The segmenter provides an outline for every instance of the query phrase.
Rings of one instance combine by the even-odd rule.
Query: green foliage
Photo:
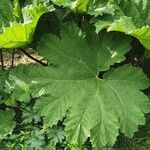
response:
[[[1,34],[0,35],[0,48],[7,48],[5,49],[12,48],[19,48],[24,47],[31,43],[32,41],[32,40],[36,26],[41,15],[52,10],[52,6],[51,8],[43,5],[38,5],[40,6],[26,6],[23,10],[22,15],[23,13],[23,23],[18,23],[14,22],[10,24],[10,27],[7,27],[3,29],[3,33]],[[20,34],[17,33],[19,32]]]
[[[0,87],[0,95],[3,96],[4,92],[5,79],[6,80],[8,76],[8,75],[6,71],[2,70],[0,70],[0,84],[1,82]]]
[[[95,16],[96,17],[100,15],[101,16],[104,14],[114,15],[115,11],[115,7],[112,2],[113,1],[107,0],[100,1],[98,0],[92,0],[89,7],[88,13]]]
[[[27,107],[28,108],[23,109],[23,115],[22,113],[23,122],[21,123],[25,124],[34,122],[35,123],[41,122],[41,120],[40,116],[36,114],[36,113],[32,108],[31,106],[31,108]]]
[[[68,0],[52,0],[54,3],[60,6],[65,6],[63,7],[67,6],[73,10],[74,11],[81,13],[83,13],[87,11],[88,3],[89,5],[89,0],[74,0],[76,1]]]
[[[139,68],[137,69],[127,65],[111,71],[103,75],[103,79],[98,77],[99,71],[108,70],[111,64],[124,60],[124,54],[129,47],[127,38],[117,42],[117,37],[113,34],[109,36],[105,33],[101,35],[93,35],[92,39],[90,43],[85,40],[83,36],[78,35],[78,28],[72,25],[62,27],[60,40],[57,36],[49,34],[43,37],[37,49],[40,54],[49,60],[53,67],[29,67],[19,66],[10,73],[10,79],[14,86],[12,91],[15,95],[17,99],[22,101],[22,96],[28,99],[29,95],[40,97],[35,105],[35,109],[39,112],[41,116],[44,116],[44,128],[51,127],[64,117],[68,109],[71,108],[65,121],[66,139],[72,143],[76,143],[81,146],[90,135],[94,147],[97,149],[100,147],[108,145],[113,145],[119,132],[119,128],[127,137],[132,137],[134,132],[137,130],[139,124],[143,125],[145,121],[143,112],[149,112],[149,103],[148,98],[143,95],[139,90],[146,89],[149,85],[149,81]],[[114,45],[113,40],[118,44]],[[65,69],[68,72],[66,75]],[[27,74],[24,76],[24,71]],[[21,93],[23,89],[25,92]],[[24,93],[27,94],[25,97]]]
[[[0,139],[1,139],[7,135],[7,134],[11,134],[13,130],[13,129],[15,126],[15,122],[13,120],[14,114],[13,110],[6,109],[5,111],[1,110],[0,111]]]
[[[13,9],[12,4],[10,0],[1,0],[0,3],[0,33],[2,30],[2,26],[8,26],[10,21],[14,20],[13,19]]]
[[[44,139],[45,141],[45,138],[42,132],[42,131],[37,129],[38,130],[35,130],[31,131],[30,136],[30,138],[29,139],[25,141],[25,143],[27,146],[27,150],[32,150],[36,149],[37,150],[41,150],[45,143]]]
[[[147,49],[150,49],[149,43],[150,41],[150,29],[149,24],[150,26],[149,13],[150,15],[149,10],[150,2],[145,0],[135,1],[134,0],[126,1],[112,0],[114,1],[109,1],[106,5],[102,7],[101,4],[101,2],[99,2],[99,6],[100,4],[101,8],[97,9],[102,11],[98,12],[100,11],[96,11],[96,16],[101,16],[97,21],[95,24],[96,28],[97,28],[97,32],[104,28],[108,28],[108,31],[118,31],[123,32],[127,34],[131,35],[138,39]],[[108,14],[103,18],[102,14]]]
[[[150,22],[149,16],[150,12],[149,9],[150,5],[150,1],[144,0],[135,1],[133,0],[128,1],[112,0],[105,0],[101,1],[97,0],[88,1],[88,0],[83,3],[82,0],[77,1],[73,2],[70,0],[66,1],[62,0],[61,1],[57,0],[54,0],[55,3],[59,5],[67,6],[74,10],[75,9],[79,10],[79,12],[86,12],[91,15],[98,18],[94,18],[95,22],[96,31],[98,32],[105,28],[108,28],[108,31],[119,31],[131,35],[136,38],[148,49],[150,49],[149,42],[150,44],[150,26],[149,28]]]
[[[63,143],[63,142],[65,139],[65,133],[63,127],[59,127],[55,126],[52,128],[48,129],[47,133],[48,137],[48,138],[50,141],[50,145],[55,146],[59,143]]]
[[[150,131],[149,126],[150,122],[148,113],[150,113],[149,88],[150,84],[149,55],[150,41],[150,15],[149,10],[150,2],[146,0],[129,1],[113,0],[54,0],[50,1],[38,0],[30,1],[14,0],[10,1],[0,1],[0,57],[1,61],[0,78],[0,149],[5,150],[108,150],[112,149],[119,150],[138,150],[150,148]],[[20,64],[16,66],[14,60],[16,61],[15,53],[20,50],[37,64]],[[11,53],[13,48],[13,53],[11,57],[7,58],[6,50]],[[37,54],[31,53],[28,47],[34,48]],[[8,65],[7,59],[11,62],[11,68]]]

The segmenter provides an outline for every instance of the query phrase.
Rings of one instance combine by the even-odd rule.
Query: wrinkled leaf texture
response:
[[[32,66],[19,66],[10,72],[10,80],[7,84],[6,88],[11,88],[14,97],[18,100],[28,102],[29,100],[29,96],[38,97],[37,101],[34,108],[44,119],[44,128],[51,127],[66,116],[65,123],[65,129],[68,143],[82,145],[90,136],[93,147],[97,150],[106,145],[112,146],[115,142],[118,135],[119,135],[119,131],[129,137],[133,136],[134,132],[138,130],[138,125],[143,125],[145,122],[144,114],[149,112],[150,108],[149,98],[140,91],[148,87],[149,85],[149,80],[144,74],[141,69],[133,67],[130,65],[124,65],[116,69],[109,69],[111,65],[115,63],[123,61],[125,59],[124,54],[131,49],[129,44],[130,38],[123,35],[123,39],[120,32],[119,34],[102,32],[98,35],[94,34],[90,36],[91,42],[87,41],[79,32],[79,29],[74,25],[69,25],[64,25],[61,30],[61,38],[58,37],[52,34],[46,34],[38,45],[37,49],[40,54],[49,61],[51,65],[48,67]],[[103,74],[103,78],[98,78],[99,71],[105,71],[110,70]]]

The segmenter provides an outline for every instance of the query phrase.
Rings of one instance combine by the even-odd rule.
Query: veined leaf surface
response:
[[[96,150],[99,150],[100,147],[108,145],[113,146],[120,131],[129,137],[133,136],[134,132],[138,130],[138,125],[143,125],[145,121],[144,113],[150,112],[150,104],[148,98],[140,90],[147,88],[149,85],[149,80],[144,74],[141,69],[132,67],[131,65],[125,65],[116,69],[112,69],[105,73],[102,78],[98,77],[99,72],[108,70],[111,64],[124,60],[124,54],[130,49],[128,37],[124,38],[119,38],[113,33],[102,33],[99,35],[95,35],[91,36],[91,42],[87,42],[83,36],[79,35],[79,31],[77,27],[73,25],[64,26],[61,31],[61,38],[51,34],[48,34],[44,36],[39,44],[37,49],[39,53],[47,58],[51,66],[45,68],[38,66],[19,66],[10,73],[10,80],[13,84],[12,91],[16,93],[12,96],[16,96],[17,100],[28,98],[29,95],[39,98],[35,105],[35,108],[44,119],[44,128],[51,127],[64,117],[66,116],[65,123],[65,129],[68,143],[82,145],[88,137],[91,137],[91,141]],[[119,43],[116,46],[115,42]]]

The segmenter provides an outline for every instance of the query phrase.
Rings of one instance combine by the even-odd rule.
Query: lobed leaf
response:
[[[129,137],[133,136],[134,132],[138,130],[138,125],[143,125],[145,122],[144,114],[149,112],[150,108],[149,98],[140,91],[148,87],[150,82],[141,69],[133,67],[130,65],[125,65],[116,69],[111,69],[107,72],[111,65],[119,61],[120,62],[124,60],[124,55],[130,48],[128,37],[124,38],[113,33],[109,33],[103,32],[98,35],[94,34],[90,37],[91,41],[87,40],[82,34],[78,34],[80,29],[73,25],[65,25],[62,29],[60,38],[52,34],[48,34],[43,37],[37,48],[38,52],[48,60],[51,65],[49,67],[31,66],[19,66],[10,72],[10,80],[13,85],[11,89],[17,100],[21,100],[24,95],[30,95],[38,98],[34,108],[44,119],[44,128],[51,127],[64,117],[66,117],[65,122],[65,129],[68,143],[82,146],[89,136],[93,145],[97,150],[106,145],[112,146],[115,142],[118,135],[119,131]],[[102,78],[97,77],[100,71],[107,71]],[[21,89],[25,89],[23,93]]]

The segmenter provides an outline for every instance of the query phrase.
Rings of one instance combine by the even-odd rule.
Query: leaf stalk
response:
[[[32,56],[26,51],[23,49],[20,50],[28,57],[38,63],[42,65],[43,66],[48,66],[48,64],[41,61]]]

